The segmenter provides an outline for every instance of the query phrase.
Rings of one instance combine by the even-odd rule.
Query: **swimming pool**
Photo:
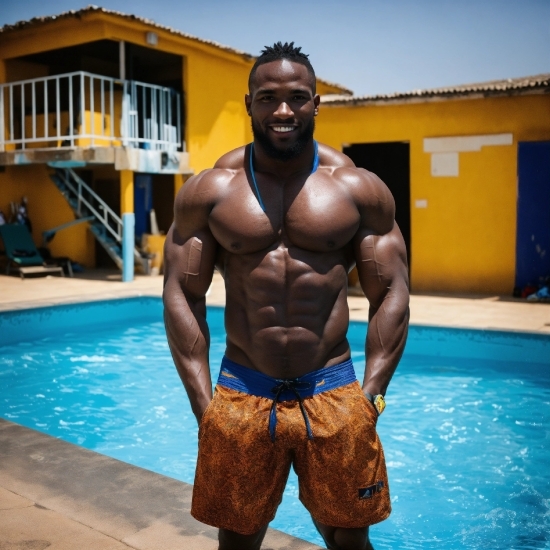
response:
[[[547,470],[550,456],[550,338],[541,335],[412,327],[407,350],[388,392],[388,408],[379,422],[379,433],[384,444],[389,470],[393,509],[390,519],[372,528],[371,537],[377,549],[521,549],[550,548],[550,475]],[[140,298],[2,313],[0,317],[0,413],[2,417],[102,453],[187,482],[192,482],[196,449],[196,424],[169,354],[161,318],[162,305],[159,299]],[[296,479],[291,476],[282,505],[272,526],[317,543],[322,544],[297,496]],[[212,335],[211,362],[215,371],[224,350],[223,309],[210,307],[208,314]],[[349,332],[357,374],[361,378],[364,367],[363,347],[365,324],[352,322]]]

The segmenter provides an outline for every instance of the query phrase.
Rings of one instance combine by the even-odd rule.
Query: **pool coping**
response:
[[[424,294],[412,292],[411,297],[411,324],[417,326],[437,326],[550,334],[550,303],[530,302],[516,298],[494,295],[466,295]],[[129,284],[121,282],[119,273],[115,271],[101,271],[97,273],[80,274],[74,278],[54,278],[21,280],[17,278],[0,275],[0,312],[21,309],[126,297],[162,296],[163,276],[139,276]],[[369,305],[365,297],[359,295],[357,289],[351,288],[348,297],[351,320],[368,321]],[[220,274],[216,271],[207,298],[207,305],[225,306],[224,282]]]
[[[15,302],[6,307],[0,304],[0,316],[3,314],[63,306],[114,301],[141,298],[152,298],[161,299],[161,295],[150,292],[143,293],[139,292],[130,292],[122,296],[118,293],[108,293],[92,298],[85,296],[70,296],[63,299],[50,300],[35,300],[27,302]],[[500,327],[496,326],[473,326],[467,322],[452,324],[438,324],[427,322],[417,322],[411,321],[409,326],[423,328],[444,328],[452,330],[472,330],[492,332],[528,334],[544,336],[550,336],[550,321],[546,328],[537,329]],[[368,323],[368,312],[365,316],[364,305],[360,314],[354,314],[350,306],[350,322],[361,322]],[[222,308],[226,306],[223,300],[216,299],[207,301],[207,307]],[[550,305],[538,303],[536,305],[548,307],[548,316],[550,320]],[[355,297],[350,295],[347,301],[352,301]]]
[[[217,548],[217,530],[195,520],[190,514],[192,486],[188,484],[114,459],[0,418],[0,543],[0,547],[44,549],[51,546],[54,550],[94,549],[98,548],[117,550],[132,548],[138,550],[213,550]],[[314,550],[320,547],[274,529],[269,529],[263,547],[273,550]]]

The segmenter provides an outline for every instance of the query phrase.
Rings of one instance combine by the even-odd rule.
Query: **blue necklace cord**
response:
[[[266,212],[265,206],[261,197],[258,187],[256,179],[253,165],[254,147],[254,142],[252,142],[250,147],[249,160],[250,172],[254,186],[257,199],[264,213]]]
[[[255,192],[258,202],[264,213],[267,212],[261,196],[257,183],[253,164],[254,150],[254,142],[250,143],[249,164],[250,172],[254,186]],[[317,169],[319,165],[318,143],[314,139],[314,157],[312,170],[310,175],[314,173]]]

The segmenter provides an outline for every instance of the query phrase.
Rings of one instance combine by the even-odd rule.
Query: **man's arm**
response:
[[[373,395],[385,393],[404,350],[408,331],[409,309],[408,273],[405,243],[398,227],[394,220],[394,202],[388,189],[376,176],[369,174],[370,183],[374,188],[374,201],[370,200],[362,216],[365,221],[355,237],[354,250],[360,284],[369,302],[369,324],[366,342],[366,366],[363,390]]]
[[[176,199],[174,222],[167,235],[164,254],[165,262],[165,272],[163,297],[164,305],[164,317],[168,341],[177,371],[184,385],[191,403],[192,409],[199,423],[205,410],[212,398],[212,388],[208,357],[209,345],[209,334],[206,318],[206,307],[205,296],[213,277],[217,244],[208,227],[208,216],[210,209],[208,202],[209,192],[200,192],[201,174],[186,183]]]

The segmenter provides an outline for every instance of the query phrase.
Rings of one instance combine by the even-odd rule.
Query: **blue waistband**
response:
[[[289,379],[280,379],[269,376],[238,364],[225,357],[222,360],[219,377],[217,383],[222,386],[252,395],[271,399],[275,399],[278,392],[277,401],[297,400],[296,391],[302,399],[352,383],[357,380],[351,359],[336,365],[316,370],[297,378]]]
[[[314,435],[302,399],[355,382],[356,378],[351,359],[339,364],[314,371],[300,377],[289,379],[280,379],[269,376],[238,364],[224,357],[221,366],[218,384],[225,387],[251,395],[267,398],[273,400],[270,411],[268,427],[271,439],[274,443],[277,423],[276,408],[277,402],[294,400],[298,401],[305,424],[308,439],[313,439]]]

